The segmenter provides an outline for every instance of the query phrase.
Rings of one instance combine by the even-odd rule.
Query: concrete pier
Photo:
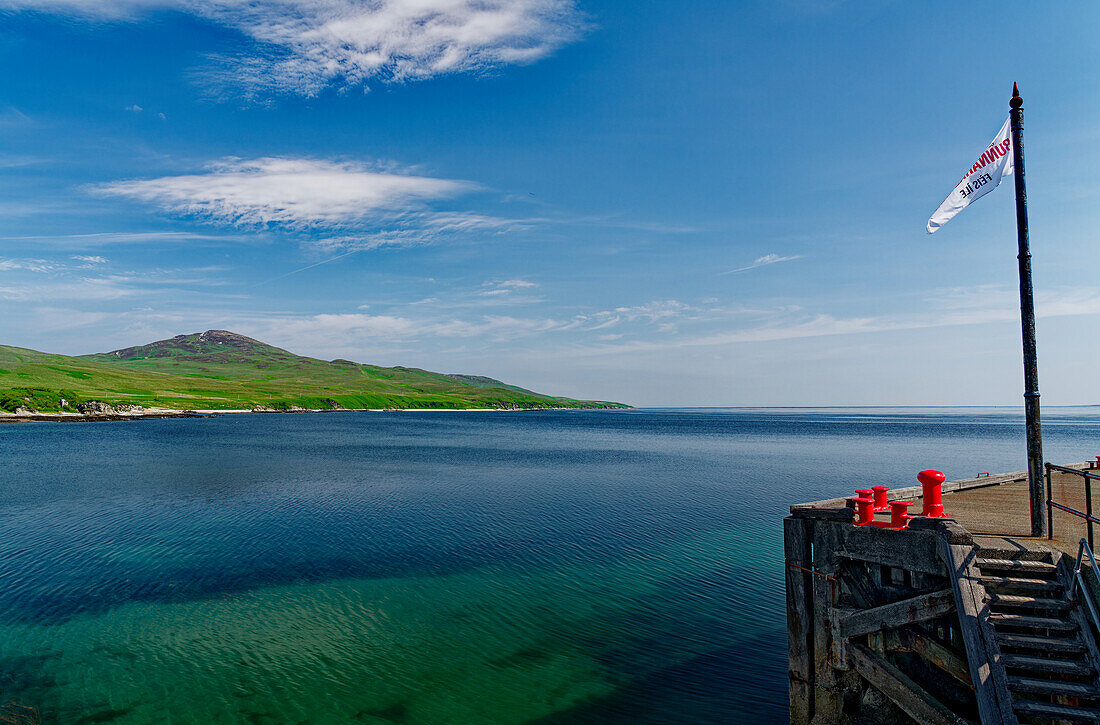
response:
[[[1032,538],[1025,471],[944,483],[943,504],[950,518],[914,517],[903,530],[855,524],[854,496],[796,505],[784,522],[787,598],[790,713],[791,723],[1020,723],[1100,722],[1100,651],[1081,587],[1074,587],[1074,558],[1086,528],[1082,520],[1068,513],[1055,514],[1054,540]],[[1082,477],[1056,471],[1051,479],[1054,500],[1084,510],[1084,487]],[[889,499],[912,501],[911,511],[921,511],[920,486],[891,490]],[[874,519],[886,523],[891,512],[879,511]]]

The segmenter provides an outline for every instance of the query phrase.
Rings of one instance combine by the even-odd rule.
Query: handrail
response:
[[[1100,524],[1100,518],[1093,516],[1091,480],[1100,480],[1100,475],[1073,468],[1058,465],[1047,462],[1045,466],[1045,478],[1047,498],[1047,539],[1052,541],[1054,537],[1053,524],[1053,513],[1055,508],[1085,519],[1087,526],[1087,542],[1091,556],[1091,548],[1094,544],[1094,524]],[[1082,512],[1053,500],[1051,470],[1082,476],[1085,484],[1086,511]]]
[[[1079,583],[1081,589],[1081,593],[1088,607],[1092,622],[1097,631],[1100,631],[1100,616],[1084,581],[1082,573],[1082,564],[1083,554],[1087,553],[1091,563],[1094,574],[1100,576],[1100,568],[1097,567],[1097,563],[1092,550],[1086,539],[1082,538],[1079,543],[1079,549],[1076,559],[1074,570],[1074,575],[1069,594],[1069,599],[1073,600]]]
[[[1088,514],[1056,502],[1050,501],[1049,503],[1060,510],[1076,515],[1081,518],[1086,519],[1088,522],[1100,524],[1100,518]]]
[[[1091,473],[1086,470],[1079,469],[1057,465],[1057,464],[1049,463],[1045,464],[1047,468],[1057,470],[1061,472],[1069,473],[1083,476],[1083,477],[1095,480],[1100,480],[1100,475],[1093,473]]]

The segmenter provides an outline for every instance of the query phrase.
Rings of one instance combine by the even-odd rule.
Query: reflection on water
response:
[[[916,469],[938,466],[952,478],[1023,467],[1022,422],[1014,410],[735,410],[293,414],[97,424],[7,425],[0,427],[0,583],[0,700],[32,705],[54,722],[394,723],[777,722],[787,718],[780,520],[787,505],[879,483],[908,486]],[[1047,458],[1072,462],[1093,455],[1100,415],[1088,408],[1046,413]]]

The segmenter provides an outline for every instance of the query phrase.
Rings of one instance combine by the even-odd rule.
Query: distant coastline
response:
[[[152,411],[139,413],[100,413],[94,414],[42,412],[24,412],[18,413],[0,412],[0,423],[5,422],[15,423],[26,422],[95,422],[137,420],[149,420],[179,418],[191,418],[214,417],[217,413],[205,413],[197,411]]]
[[[210,330],[103,353],[70,356],[0,345],[0,420],[121,420],[193,416],[233,412],[295,412],[341,410],[501,410],[627,408],[631,406],[609,401],[572,399],[538,392],[482,375],[434,372],[406,366],[383,367],[344,359],[324,360],[301,356],[230,331]]]
[[[224,415],[255,414],[320,413],[363,412],[391,413],[400,412],[513,412],[593,410],[609,410],[624,409],[620,406],[594,407],[586,408],[566,407],[430,408],[362,408],[356,409],[344,408],[336,409],[328,408],[281,410],[227,409],[172,410],[166,409],[148,409],[139,411],[78,413],[72,412],[26,412],[12,413],[0,410],[0,423],[41,422],[98,422],[220,417]]]

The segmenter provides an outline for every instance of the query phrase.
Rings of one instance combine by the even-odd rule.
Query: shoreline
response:
[[[176,418],[202,418],[215,417],[217,414],[204,413],[197,411],[159,411],[130,414],[120,413],[109,414],[105,413],[86,414],[74,413],[36,413],[26,414],[0,413],[0,422],[82,422],[165,419]]]
[[[516,407],[512,408],[353,408],[335,409],[329,408],[289,410],[211,409],[176,410],[164,409],[147,409],[140,412],[92,413],[16,413],[0,412],[0,423],[41,422],[108,422],[138,420],[153,420],[183,418],[207,418],[225,415],[250,414],[327,413],[362,412],[387,413],[414,412],[515,412],[589,410],[616,410],[620,408],[606,407],[575,408],[571,407],[536,407],[526,408]]]

